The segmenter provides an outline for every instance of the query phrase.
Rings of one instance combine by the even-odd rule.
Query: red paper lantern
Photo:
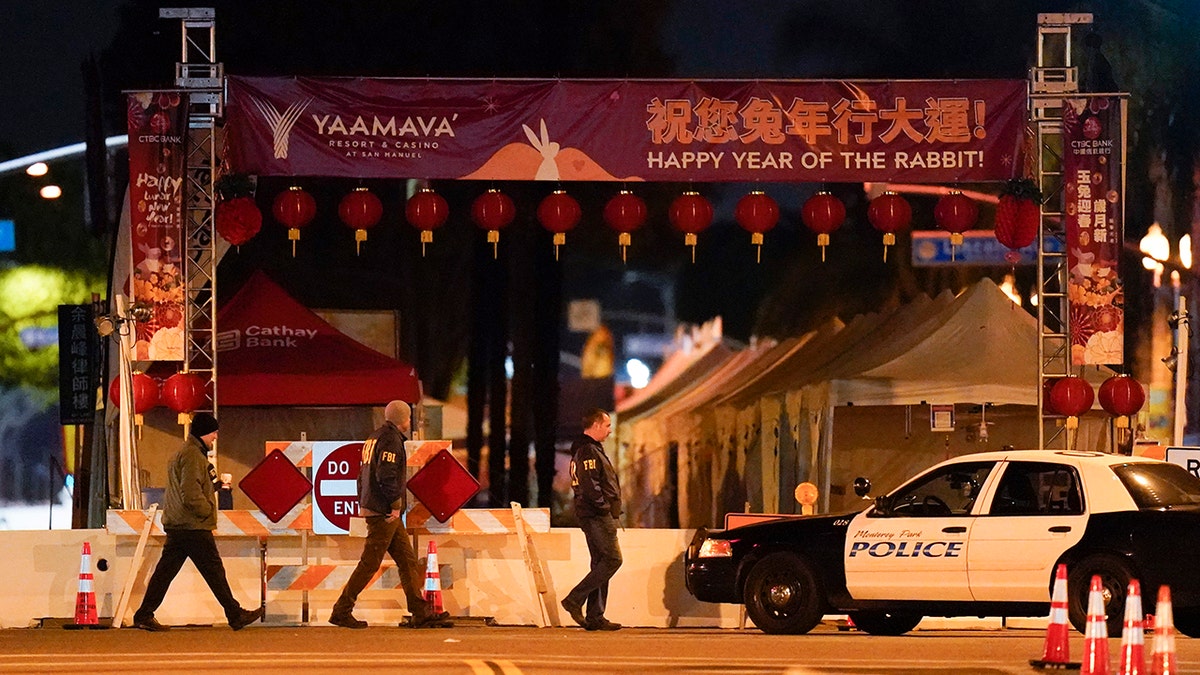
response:
[[[1054,412],[1067,416],[1067,428],[1074,428],[1078,426],[1078,417],[1086,412],[1092,407],[1095,397],[1092,387],[1084,378],[1076,376],[1067,376],[1059,379],[1052,388],[1050,394],[1051,407]]]
[[[761,262],[761,248],[764,233],[774,228],[778,222],[779,216],[779,209],[775,200],[761,191],[753,191],[741,198],[738,202],[735,209],[735,220],[744,229],[752,234],[751,242],[756,248],[756,262]]]
[[[1133,378],[1128,375],[1117,375],[1109,378],[1103,382],[1098,391],[1099,402],[1103,409],[1115,417],[1115,423],[1118,428],[1125,428],[1129,426],[1129,417],[1137,413],[1145,402],[1145,392],[1141,385]]]
[[[647,208],[645,202],[639,197],[627,190],[621,190],[606,203],[603,212],[603,219],[608,226],[619,233],[618,240],[623,263],[626,259],[626,248],[632,244],[631,233],[639,228],[644,224],[647,214]]]
[[[190,420],[190,414],[205,404],[208,395],[207,390],[207,383],[205,379],[193,372],[179,372],[168,378],[162,385],[161,397],[164,404],[172,410],[179,414],[179,423],[184,424]]]
[[[246,196],[240,196],[218,203],[215,213],[215,227],[219,235],[232,245],[239,246],[252,238],[260,231],[262,224],[262,214],[253,198]]]
[[[425,256],[425,246],[433,241],[433,230],[440,228],[445,224],[448,218],[448,205],[445,199],[428,187],[423,187],[407,201],[405,213],[407,221],[421,231],[422,255]]]
[[[1028,246],[1036,239],[1040,226],[1041,213],[1039,206],[1043,195],[1031,179],[1011,179],[1006,185],[998,201],[994,225],[994,232],[998,241],[1011,250],[1005,257],[1014,265],[1019,261],[1018,249]]]
[[[972,228],[978,220],[978,206],[973,200],[955,189],[940,198],[935,206],[934,215],[935,222],[938,227],[951,233],[952,255],[954,261],[956,247],[963,244],[964,238],[962,233]]]
[[[695,247],[697,243],[696,235],[709,227],[713,218],[713,209],[708,200],[695,191],[688,191],[683,193],[672,202],[669,209],[669,222],[677,230],[685,234],[685,244],[691,248],[692,262],[695,263]]]
[[[884,248],[883,259],[886,263],[888,247],[895,244],[895,233],[909,229],[912,219],[912,210],[906,199],[897,193],[888,191],[871,200],[867,211],[868,220],[875,229],[883,233],[883,242]]]
[[[274,201],[272,211],[276,220],[288,228],[288,237],[292,244],[292,253],[294,258],[296,251],[296,243],[300,238],[300,230],[311,223],[316,214],[316,203],[313,197],[298,186],[294,186],[278,194]]]
[[[490,189],[474,200],[472,207],[472,217],[477,226],[488,231],[487,238],[488,242],[493,244],[494,258],[498,256],[499,231],[512,223],[515,217],[515,206],[509,197],[497,189]]]
[[[160,404],[159,382],[145,373],[136,372],[132,374],[133,410],[136,415],[140,415]],[[112,379],[109,389],[109,398],[113,405],[119,407],[121,390],[120,383],[120,376]]]
[[[341,199],[338,211],[339,217],[343,224],[355,230],[356,254],[361,253],[361,244],[367,240],[367,230],[377,225],[381,218],[383,210],[382,201],[366,187],[358,187]]]
[[[846,217],[846,209],[841,200],[828,191],[821,191],[810,197],[803,206],[801,214],[802,220],[807,227],[818,235],[818,244],[821,248],[822,263],[825,259],[825,248],[830,242],[830,234],[840,228]]]
[[[1058,415],[1063,413],[1054,409],[1051,396],[1051,392],[1054,386],[1061,378],[1057,377],[1051,377],[1043,380],[1042,385],[1042,397],[1043,407],[1046,413]]]
[[[553,242],[555,250],[555,258],[558,259],[558,248],[565,243],[565,233],[576,227],[581,218],[581,209],[577,201],[563,190],[555,190],[541,201],[537,210],[537,218],[544,228],[553,233]]]

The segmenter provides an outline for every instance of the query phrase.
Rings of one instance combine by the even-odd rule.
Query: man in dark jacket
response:
[[[170,628],[158,622],[153,614],[161,604],[170,585],[186,560],[190,558],[222,607],[231,629],[238,630],[261,618],[264,612],[262,607],[252,611],[242,608],[232,594],[213,535],[217,522],[217,506],[215,498],[216,470],[208,460],[208,449],[218,436],[218,422],[210,413],[200,412],[192,419],[189,437],[167,467],[168,477],[161,522],[167,538],[160,559],[148,583],[143,601],[134,615],[134,627],[149,631],[166,631]]]
[[[621,624],[609,621],[604,616],[610,579],[622,565],[622,557],[617,536],[617,521],[622,511],[619,485],[616,473],[601,444],[611,432],[611,418],[604,410],[592,409],[583,419],[584,433],[573,442],[570,469],[576,517],[585,536],[591,559],[590,572],[562,599],[561,604],[575,622],[590,631],[600,630],[609,631],[621,629]]]
[[[358,596],[378,571],[385,552],[395,561],[412,618],[410,625],[418,628],[451,626],[448,612],[433,614],[429,604],[423,597],[423,575],[407,532],[402,526],[406,499],[406,454],[404,443],[411,428],[411,409],[407,403],[397,400],[389,403],[384,410],[385,422],[364,442],[358,483],[360,515],[365,516],[367,537],[359,563],[347,581],[331,612],[329,623],[355,629],[367,627],[368,623],[355,618],[352,612]]]

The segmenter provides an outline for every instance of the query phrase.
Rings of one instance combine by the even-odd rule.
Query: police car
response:
[[[900,635],[916,627],[924,616],[1047,616],[1056,565],[1067,564],[1069,621],[1081,633],[1085,627],[1090,579],[1098,574],[1103,581],[1109,635],[1120,635],[1128,581],[1140,579],[1145,612],[1153,613],[1159,585],[1170,585],[1176,630],[1190,637],[1200,636],[1200,479],[1175,464],[1144,458],[1085,452],[1030,450],[964,455],[929,468],[859,513],[782,518],[718,532],[698,531],[684,558],[687,589],[700,601],[744,604],[753,623],[766,633],[803,634],[815,627],[825,614],[848,614],[857,628],[876,635]]]

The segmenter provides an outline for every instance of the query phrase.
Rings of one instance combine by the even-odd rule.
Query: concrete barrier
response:
[[[137,544],[137,529],[124,530],[73,530],[0,532],[0,554],[21,581],[0,596],[0,628],[35,626],[43,618],[73,617],[77,586],[80,545],[91,541],[98,611],[102,621],[113,614]],[[683,585],[682,556],[693,530],[627,529],[618,531],[625,563],[611,582],[608,618],[632,626],[738,626],[738,606],[695,602]],[[540,609],[516,534],[460,534],[424,534],[419,541],[435,540],[438,545],[444,604],[454,616],[489,617],[504,625],[540,625]],[[530,534],[547,571],[555,599],[563,597],[588,570],[589,555],[582,533],[576,528],[548,528]],[[178,575],[156,615],[162,622],[175,625],[224,623],[223,612],[190,562]],[[261,551],[258,536],[226,535],[217,539],[234,595],[245,607],[257,607],[261,596]],[[308,535],[307,565],[354,565],[362,552],[362,540],[356,537]],[[375,587],[364,592],[355,611],[359,618],[382,625],[399,623],[405,614],[402,591]],[[267,623],[302,624],[304,595],[294,590],[267,590]],[[268,565],[302,565],[304,556],[300,536],[267,537]],[[137,608],[165,539],[152,534],[134,584],[128,613]],[[323,625],[340,588],[308,591],[309,625]]]

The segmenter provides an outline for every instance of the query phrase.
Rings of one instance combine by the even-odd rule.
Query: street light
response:
[[[1145,256],[1142,260],[1143,268],[1154,271],[1153,284],[1156,288],[1161,286],[1161,276],[1164,269],[1163,263],[1170,257],[1170,244],[1160,225],[1156,222],[1150,225],[1146,235],[1139,241],[1139,249]]]

